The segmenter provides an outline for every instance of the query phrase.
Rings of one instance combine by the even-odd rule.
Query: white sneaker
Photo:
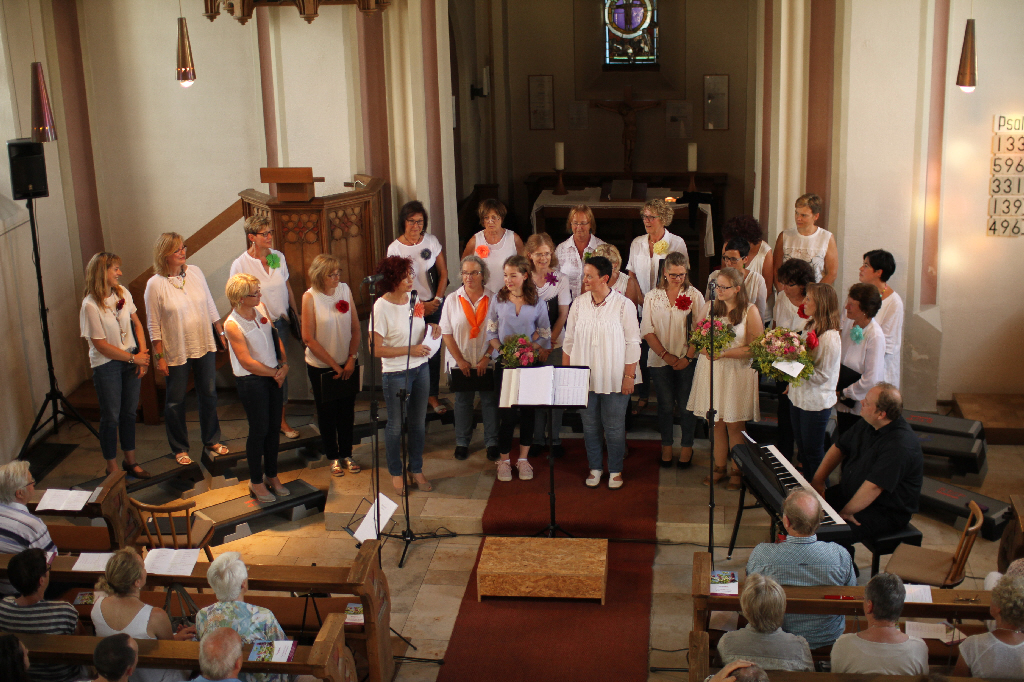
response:
[[[595,488],[598,486],[603,475],[603,470],[590,470],[590,474],[585,482],[588,487]]]
[[[533,476],[533,468],[528,462],[526,458],[519,458],[517,461],[517,467],[520,480],[532,480]]]
[[[509,459],[501,460],[497,463],[497,480],[507,482],[512,480],[511,465]]]
[[[616,489],[620,488],[623,484],[623,479],[621,473],[611,474],[611,472],[609,476],[608,487],[610,489]]]

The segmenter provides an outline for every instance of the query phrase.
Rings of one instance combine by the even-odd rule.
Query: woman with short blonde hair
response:
[[[570,291],[573,299],[582,293],[582,279],[583,267],[585,260],[594,254],[597,247],[605,243],[594,235],[596,227],[594,215],[591,209],[586,205],[581,204],[570,208],[567,219],[567,230],[570,234],[569,238],[558,245],[555,251],[561,269],[570,280]]]
[[[620,293],[636,305],[641,297],[639,287],[635,279],[630,277],[621,270],[622,264],[621,255],[617,247],[609,243],[603,243],[595,248],[593,255],[606,257],[611,263],[613,271],[609,284],[611,289]]]
[[[814,672],[813,660],[806,638],[782,631],[782,626],[785,613],[786,597],[784,590],[773,578],[757,573],[752,573],[747,576],[740,598],[742,612],[748,623],[745,628],[727,633],[719,640],[718,650],[724,666],[736,660],[745,660],[756,664],[767,670],[800,671]]]

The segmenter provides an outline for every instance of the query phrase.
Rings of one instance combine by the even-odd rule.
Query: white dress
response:
[[[773,320],[776,327],[794,330],[802,330],[808,320],[800,317],[798,312],[799,308],[791,302],[784,292],[779,292],[775,300],[773,315]]]
[[[757,253],[756,253],[747,267],[747,269],[758,273],[762,272],[764,261],[770,249],[766,241],[762,239]]]
[[[886,341],[885,352],[885,369],[884,373],[885,381],[899,388],[901,376],[901,352],[904,318],[904,305],[900,296],[895,291],[888,297],[883,299],[881,308],[875,318],[884,333]]]
[[[751,268],[747,270],[744,280],[744,289],[747,295],[749,303],[756,306],[763,321],[766,319],[767,305],[767,287],[763,276],[759,270],[755,270]],[[721,270],[715,270],[709,277],[706,289],[705,298],[708,296],[711,282],[715,281]]]
[[[555,254],[558,260],[559,269],[570,278],[570,290],[573,300],[580,294],[582,286],[582,277],[583,261],[573,241],[571,236],[556,247]],[[605,242],[592,234],[588,243],[583,253],[594,250]]]
[[[625,295],[628,287],[629,278],[627,273],[620,271],[618,277],[615,282],[611,285],[611,289]]]
[[[811,264],[814,271],[816,283],[821,281],[824,269],[824,261],[832,233],[818,226],[815,232],[808,236],[802,236],[795,227],[784,230],[783,235],[783,261],[793,258],[804,260]]]
[[[474,254],[482,258],[489,270],[489,280],[496,289],[502,288],[497,284],[502,281],[504,262],[510,257],[518,254],[515,242],[515,233],[504,227],[504,234],[497,244],[489,244],[486,240],[483,229],[474,235],[475,241],[475,247]],[[480,250],[483,245],[487,247],[487,256],[480,256]]]
[[[719,358],[714,361],[715,402],[716,420],[730,423],[760,420],[757,371],[751,368],[749,359]],[[702,354],[699,358],[692,387],[686,409],[698,416],[704,416],[709,408],[710,370],[710,360]],[[750,308],[755,306],[749,306],[740,323],[732,326],[737,336],[725,350],[746,345],[746,324]]]
[[[97,636],[106,637],[122,633],[127,634],[137,640],[149,640],[156,639],[147,633],[147,628],[152,611],[154,607],[150,605],[143,606],[129,624],[121,630],[115,630],[106,623],[102,613],[101,605],[106,596],[103,592],[96,591],[95,600],[91,613],[91,617]],[[188,679],[185,672],[177,670],[151,669],[137,669],[130,677],[128,682],[177,682]]]

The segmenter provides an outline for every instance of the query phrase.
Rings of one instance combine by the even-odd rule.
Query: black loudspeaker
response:
[[[14,200],[23,200],[38,197],[48,197],[48,187],[43,144],[26,138],[8,141],[8,147],[13,195]]]

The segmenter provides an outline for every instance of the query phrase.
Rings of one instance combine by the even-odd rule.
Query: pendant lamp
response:
[[[956,84],[966,93],[974,92],[977,81],[977,59],[975,43],[975,20],[972,18],[967,20]]]
[[[180,15],[178,22],[177,61],[176,78],[180,85],[185,88],[189,87],[196,81],[196,76],[186,22],[186,18]]]
[[[57,137],[52,110],[50,104],[43,74],[42,64],[38,62],[32,62],[32,74],[31,129],[31,138],[33,142],[42,142],[55,141]]]

